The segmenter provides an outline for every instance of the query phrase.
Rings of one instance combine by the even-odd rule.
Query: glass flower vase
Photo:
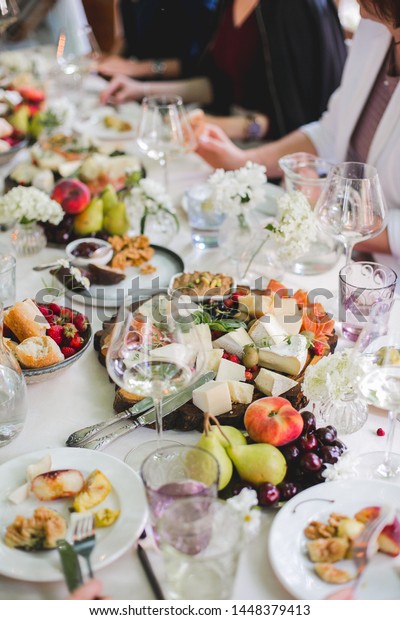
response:
[[[45,248],[47,243],[47,239],[43,227],[35,222],[31,222],[27,223],[17,223],[15,227],[11,232],[11,242],[16,254],[19,256],[29,255],[34,254]]]
[[[368,414],[368,407],[364,400],[353,393],[343,393],[340,398],[334,398],[330,396],[320,402],[318,409],[317,417],[324,426],[330,425],[334,426],[339,434],[351,434],[361,429],[367,420]]]

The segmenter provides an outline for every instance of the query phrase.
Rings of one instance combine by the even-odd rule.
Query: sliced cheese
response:
[[[213,341],[213,348],[221,348],[230,353],[237,355],[241,359],[243,356],[243,352],[244,346],[253,342],[246,330],[242,326],[238,329],[228,333]]]
[[[206,351],[204,355],[204,359],[203,372],[212,371],[217,373],[224,353],[224,349],[214,349],[211,351]]]
[[[255,385],[257,389],[267,396],[280,396],[299,384],[295,381],[285,376],[263,368],[261,368],[255,380]]]
[[[193,404],[204,412],[216,416],[227,412],[231,410],[232,404],[227,381],[223,382],[210,381],[193,391],[192,396]]]
[[[230,380],[237,381],[245,381],[245,367],[242,365],[228,360],[223,358],[220,362],[217,375],[216,377],[216,381],[226,381]]]
[[[238,300],[239,304],[239,311],[246,313],[249,318],[259,318],[264,315],[270,312],[273,300],[271,296],[255,294],[250,293],[250,294],[244,296],[240,296]]]
[[[210,328],[208,324],[200,324],[195,326],[191,329],[191,333],[194,333],[198,340],[201,347],[204,351],[211,351],[213,348],[211,333]]]
[[[297,335],[300,331],[302,323],[302,313],[298,306],[296,299],[287,297],[281,299],[278,295],[275,298],[273,313],[282,328],[290,335]]]
[[[240,381],[232,380],[228,380],[227,382],[230,395],[232,403],[246,404],[250,404],[252,402],[254,390],[254,386],[250,384]]]
[[[277,345],[284,341],[287,338],[288,334],[282,326],[275,316],[269,314],[258,320],[252,325],[249,331],[249,335],[256,345],[260,347],[266,346]]]
[[[301,335],[290,336],[290,342],[282,342],[281,344],[272,346],[269,348],[263,348],[259,349],[259,364],[260,366],[290,375],[297,376],[304,367],[307,360],[307,339]]]

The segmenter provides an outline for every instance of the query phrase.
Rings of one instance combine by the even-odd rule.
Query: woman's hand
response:
[[[121,75],[112,79],[108,86],[100,93],[100,102],[104,105],[110,102],[117,104],[121,104],[128,101],[140,100],[146,95],[146,87],[144,83],[136,80],[131,79],[126,76]]]
[[[228,137],[222,129],[215,125],[206,123],[200,136],[196,151],[207,163],[215,168],[236,169],[244,166],[247,160],[246,151],[236,146]]]
[[[123,75],[133,77],[140,77],[140,71],[137,70],[135,61],[123,58],[119,56],[110,56],[104,58],[100,60],[97,66],[97,71],[102,75],[109,77],[113,77],[117,75]]]
[[[109,597],[102,596],[102,586],[101,582],[95,579],[91,579],[83,585],[76,589],[68,598],[68,600],[109,600]]]

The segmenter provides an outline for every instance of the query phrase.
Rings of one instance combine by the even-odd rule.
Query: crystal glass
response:
[[[392,452],[393,441],[397,416],[400,412],[400,299],[378,302],[372,310],[368,321],[360,334],[354,349],[354,358],[360,366],[359,391],[361,395],[370,404],[388,411],[388,423],[386,433],[386,447],[384,452],[375,452],[362,454],[356,466],[360,477],[371,477],[396,482],[400,482],[400,455]]]
[[[164,566],[165,577],[163,581],[168,599],[177,600],[226,600],[231,597],[240,553],[243,545],[243,522],[241,514],[225,501],[208,497],[195,496],[172,503],[163,513],[157,524],[157,528]]]
[[[127,391],[145,397],[152,397],[156,415],[156,442],[148,442],[134,448],[127,456],[126,461],[135,469],[139,469],[145,457],[155,450],[162,448],[165,443],[162,431],[162,402],[164,397],[177,392],[191,383],[200,375],[204,366],[204,352],[202,343],[194,327],[192,317],[180,311],[179,299],[168,300],[165,296],[155,295],[145,307],[132,305],[132,298],[126,298],[119,310],[106,356],[106,363],[109,375],[114,382]]]
[[[65,30],[60,32],[57,45],[56,55],[57,63],[65,79],[65,86],[70,87],[72,85],[80,87],[82,84],[82,78],[95,70],[97,63],[101,56],[101,52],[92,30],[90,26],[87,24],[75,32]]]
[[[373,166],[367,164],[354,162],[345,162],[331,168],[316,207],[317,220],[321,230],[343,244],[346,256],[346,264],[351,261],[352,250],[355,244],[378,235],[386,227],[387,210],[377,171]]]
[[[339,399],[329,397],[320,403],[318,409],[318,416],[323,426],[331,425],[335,427],[339,435],[344,434],[351,434],[361,429],[367,420],[368,416],[368,410],[366,402],[358,394],[350,393],[343,393]]]
[[[165,187],[169,189],[168,161],[173,158],[195,149],[195,138],[181,96],[162,96],[160,97],[144,97],[141,106],[141,113],[137,133],[137,143],[140,149],[150,158],[159,162],[163,169]]]
[[[17,21],[19,13],[19,8],[16,0],[0,0],[0,36],[14,23]]]
[[[214,208],[211,199],[211,186],[206,184],[197,185],[188,189],[185,193],[185,199],[193,244],[200,249],[214,248],[218,246],[218,236],[219,230],[225,218],[225,214],[221,213]]]
[[[37,253],[46,247],[47,239],[43,227],[35,222],[31,222],[25,224],[17,223],[15,227],[11,232],[11,243],[17,255],[20,256],[29,255]]]

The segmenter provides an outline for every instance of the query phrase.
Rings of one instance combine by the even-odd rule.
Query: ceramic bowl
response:
[[[79,267],[89,266],[89,264],[104,265],[108,264],[111,260],[113,256],[113,249],[111,245],[108,241],[91,237],[83,238],[77,239],[69,243],[65,249],[67,256],[71,263]],[[104,254],[102,250],[100,257],[83,257],[74,255],[74,251],[79,245],[85,243],[92,243],[97,245],[100,249],[104,248]]]

